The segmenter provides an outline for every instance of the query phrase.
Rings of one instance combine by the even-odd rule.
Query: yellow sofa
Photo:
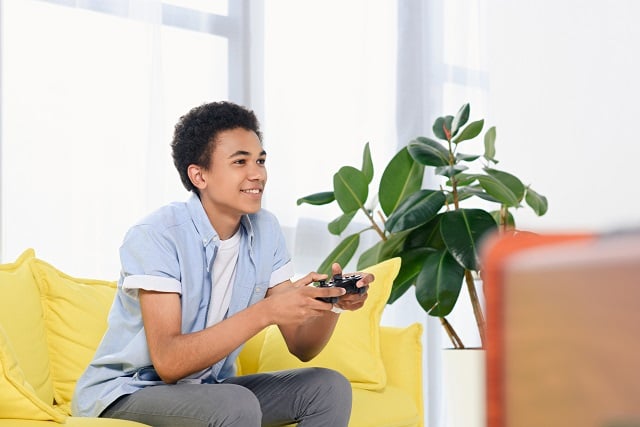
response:
[[[102,426],[107,427],[144,426],[139,423],[120,420],[74,417],[69,411],[76,380],[89,362],[105,330],[107,316],[116,288],[116,282],[72,277],[36,257],[33,249],[27,249],[14,263],[0,264],[0,427],[45,427],[62,423],[74,427]],[[379,327],[379,321],[392,282],[399,269],[399,258],[369,268],[377,277],[366,305],[362,310],[342,314],[333,337],[323,352],[311,362],[305,364],[290,356],[277,328],[268,328],[247,343],[238,360],[238,373],[244,374],[298,366],[325,366],[340,370],[352,382],[354,399],[350,426],[361,427],[407,426],[419,427],[423,426],[421,325],[417,323],[405,328]]]

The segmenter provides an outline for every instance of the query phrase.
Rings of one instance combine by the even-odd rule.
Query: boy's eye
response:
[[[263,159],[258,159],[257,162],[258,164],[263,165],[266,163],[266,159],[262,158]]]

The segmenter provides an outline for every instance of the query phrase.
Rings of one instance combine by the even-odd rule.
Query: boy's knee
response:
[[[350,382],[340,373],[333,370],[322,368],[313,368],[314,383],[316,386],[316,393],[306,414],[314,416],[324,425],[341,426],[347,426],[350,416],[352,405],[352,390]]]
[[[344,405],[350,407],[352,398],[352,391],[351,384],[345,376],[334,370],[323,368],[314,368],[317,370],[316,375],[318,375],[321,380],[318,382],[323,390],[322,391],[324,396],[332,398],[335,404]]]
[[[253,425],[260,425],[262,418],[262,412],[259,400],[251,391],[243,387],[238,386],[228,387],[225,397],[226,402],[225,406],[225,416],[224,425],[243,427]],[[215,419],[219,422],[219,417],[214,414]]]
[[[344,391],[351,395],[351,385],[348,379],[342,374],[337,371],[329,369],[324,369],[326,377],[326,381],[329,386],[336,391]]]

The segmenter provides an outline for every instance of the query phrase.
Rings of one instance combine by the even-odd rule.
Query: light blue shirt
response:
[[[107,330],[90,365],[77,382],[72,407],[73,416],[96,417],[120,396],[132,393],[142,388],[163,383],[153,369],[146,340],[137,292],[123,289],[124,280],[142,281],[152,279],[167,283],[172,289],[177,281],[181,290],[182,320],[182,333],[191,333],[205,328],[212,287],[211,271],[220,241],[207,216],[197,195],[193,194],[187,202],[173,203],[159,209],[134,226],[127,232],[120,250],[122,269],[114,302],[109,315]],[[241,238],[236,277],[227,316],[232,315],[263,299],[270,285],[284,281],[294,276],[290,258],[278,220],[269,212],[262,210],[257,213],[241,217]],[[210,375],[204,382],[220,382],[235,374],[235,361],[241,346],[228,356],[212,366]]]

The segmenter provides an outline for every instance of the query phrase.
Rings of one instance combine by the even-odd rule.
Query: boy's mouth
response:
[[[241,192],[245,193],[254,194],[258,194],[262,193],[262,189],[254,188],[255,189],[251,189],[241,190]]]

